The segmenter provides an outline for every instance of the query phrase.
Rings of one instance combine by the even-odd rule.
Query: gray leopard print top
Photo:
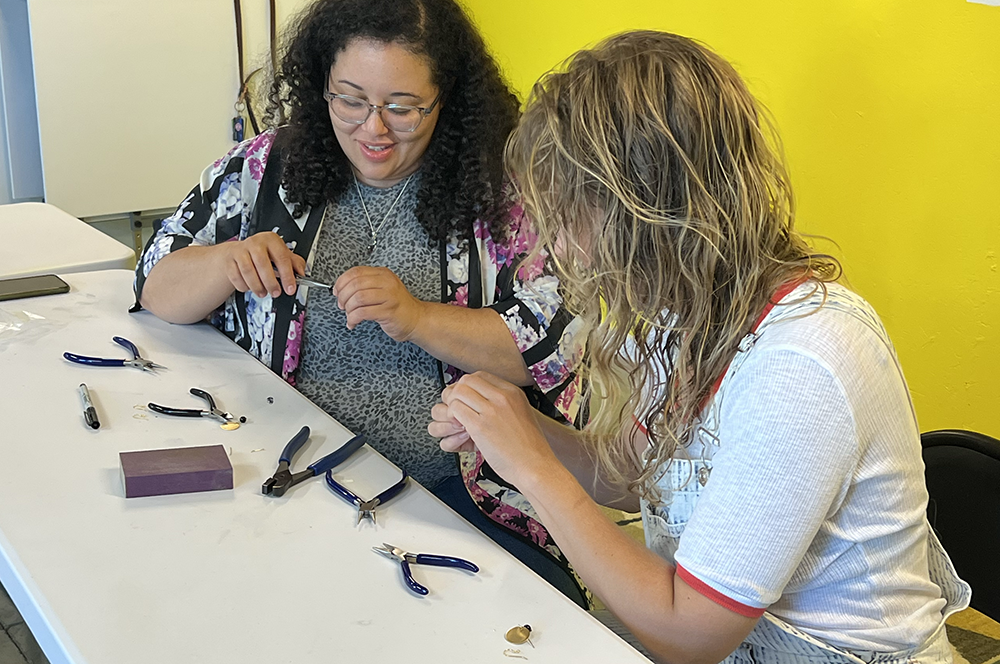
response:
[[[329,292],[314,287],[309,294],[309,306],[304,325],[302,353],[297,386],[300,391],[353,432],[365,434],[369,444],[403,469],[421,484],[430,487],[446,477],[461,474],[453,454],[444,452],[426,430],[432,406],[439,401],[442,387],[437,360],[413,343],[398,343],[383,332],[377,323],[368,320],[348,331],[345,315]],[[331,284],[346,270],[357,265],[385,266],[397,275],[412,295],[421,300],[439,302],[442,280],[438,249],[428,246],[428,237],[414,214],[420,174],[415,174],[379,233],[375,250],[369,258],[370,229],[355,188],[351,186],[338,202],[328,205],[317,237],[311,277]],[[359,185],[373,224],[377,229],[405,184],[382,189]]]

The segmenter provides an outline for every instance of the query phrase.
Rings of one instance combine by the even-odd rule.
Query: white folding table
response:
[[[261,495],[261,483],[274,472],[282,447],[305,424],[313,435],[294,461],[298,470],[341,445],[352,434],[210,325],[172,326],[145,312],[130,314],[132,273],[114,270],[67,275],[70,293],[0,303],[0,578],[52,664],[278,662],[512,662],[503,650],[516,647],[533,663],[645,662],[637,652],[415,483],[378,510],[378,524],[355,524],[355,509],[330,491],[321,476],[295,486],[280,498]],[[118,457],[120,451],[223,444],[234,468],[234,490],[132,499],[123,498]],[[425,598],[408,591],[397,565],[370,550],[385,541],[414,552],[458,556],[479,564],[481,573],[415,565],[414,576],[431,590]],[[360,496],[372,496],[398,477],[398,469],[366,446],[334,473]],[[224,431],[212,420],[160,417],[144,407],[149,402],[198,408],[202,404],[187,392],[192,386],[208,390],[221,408],[249,419],[238,431]],[[126,356],[112,336],[130,338],[146,357],[169,368],[154,375],[134,369],[79,366],[62,359],[63,351],[107,357]],[[95,432],[84,425],[77,385],[88,383],[103,425]],[[531,624],[533,645],[512,646],[502,638],[510,626]]]
[[[112,269],[131,269],[135,264],[135,251],[129,247],[54,206],[42,203],[17,203],[0,206],[0,235],[4,239],[0,244],[0,278],[28,276],[50,273],[60,274]]]

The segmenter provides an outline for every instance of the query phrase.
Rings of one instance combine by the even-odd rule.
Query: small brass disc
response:
[[[219,426],[224,430],[230,431],[240,428],[240,424],[236,422],[229,422]]]
[[[528,624],[521,626],[516,626],[508,630],[505,635],[505,639],[509,642],[518,645],[528,642],[531,632],[531,628]]]

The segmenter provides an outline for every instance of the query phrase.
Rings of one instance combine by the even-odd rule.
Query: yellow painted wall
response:
[[[1000,9],[959,0],[837,0],[825,3],[770,0],[464,0],[515,87],[525,96],[536,77],[574,52],[616,32],[634,28],[663,29],[699,39],[733,62],[755,93],[771,110],[782,134],[799,205],[799,229],[829,237],[839,245],[817,244],[841,257],[850,285],[875,305],[895,341],[915,402],[922,430],[968,427],[1000,438],[1000,110]]]

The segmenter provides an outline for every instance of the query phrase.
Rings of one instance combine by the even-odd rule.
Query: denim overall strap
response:
[[[927,525],[928,535],[928,563],[930,580],[942,589],[942,596],[948,601],[943,611],[944,619],[959,611],[969,607],[972,592],[970,585],[959,577],[952,562],[928,521]]]

